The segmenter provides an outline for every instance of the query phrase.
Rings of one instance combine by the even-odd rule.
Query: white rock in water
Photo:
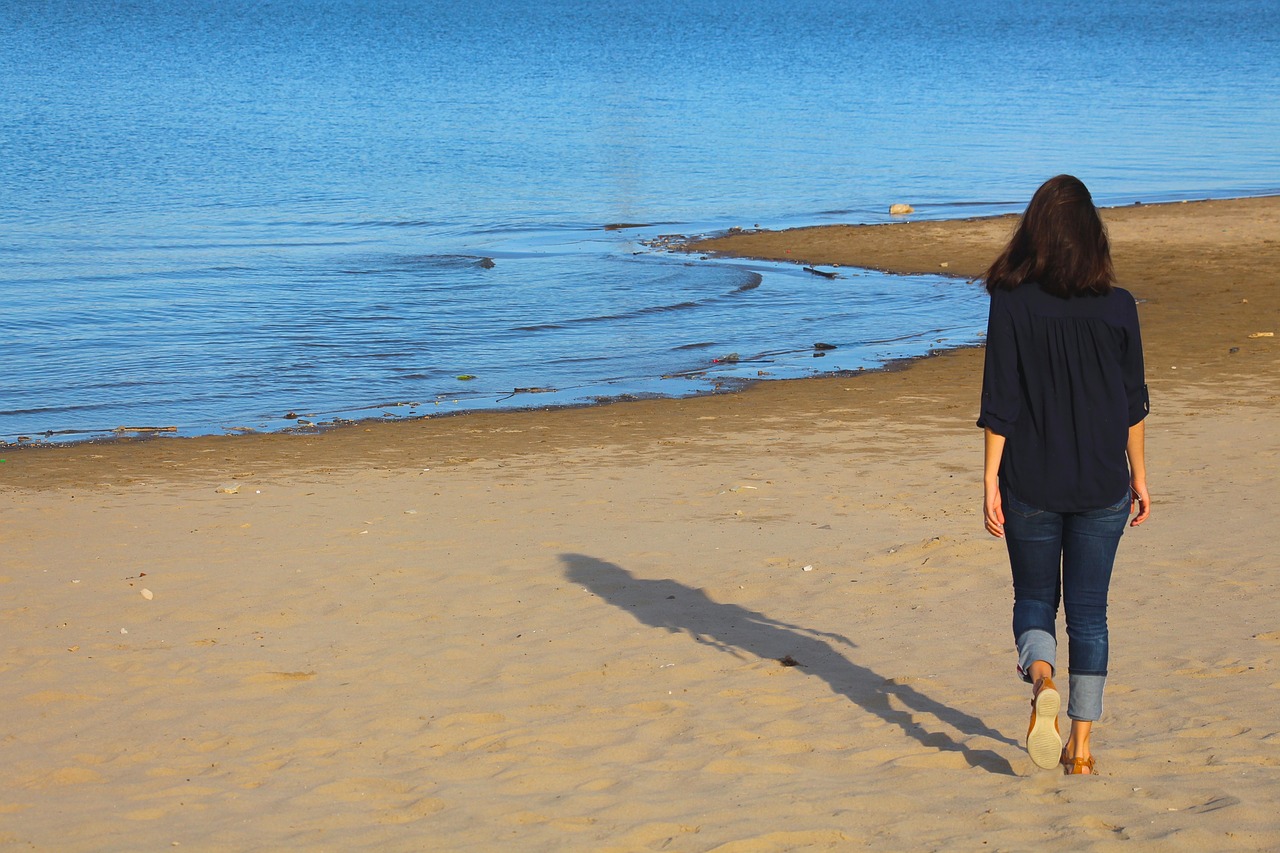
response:
[[[890,215],[906,215],[914,212],[914,208],[911,205],[903,203],[896,203],[891,205],[889,211]]]
[[[153,592],[146,588],[140,589],[140,593],[144,599],[148,600],[152,600],[154,596]]]

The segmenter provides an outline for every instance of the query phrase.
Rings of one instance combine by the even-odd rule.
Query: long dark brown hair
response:
[[[988,292],[1014,289],[1028,282],[1038,282],[1045,291],[1061,297],[1090,294],[1101,295],[1110,291],[1115,281],[1107,233],[1088,190],[1079,179],[1070,175],[1058,175],[1043,183],[1032,198],[1009,243],[983,276]]]

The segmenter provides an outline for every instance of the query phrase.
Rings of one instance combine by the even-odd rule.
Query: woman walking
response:
[[[1038,188],[1009,243],[983,277],[991,298],[979,425],[985,432],[984,515],[986,530],[1007,543],[1014,588],[1013,630],[1017,646],[1019,675],[1034,689],[1026,749],[1035,764],[1046,769],[1062,765],[1068,775],[1096,772],[1090,745],[1091,725],[1101,717],[1103,689],[1108,667],[1107,599],[1115,553],[1129,516],[1138,505],[1130,526],[1145,522],[1151,510],[1144,456],[1144,419],[1149,409],[1135,299],[1115,284],[1107,234],[1087,188],[1075,177],[1060,174]],[[1064,747],[1057,721],[1061,700],[1054,683],[1058,602],[1064,603],[1068,641],[1070,732]]]

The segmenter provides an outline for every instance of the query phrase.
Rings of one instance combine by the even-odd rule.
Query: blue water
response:
[[[1017,211],[1044,178],[1066,170],[1084,178],[1102,204],[1280,193],[1280,5],[1271,0],[1123,0],[1055,3],[811,0],[630,0],[624,3],[404,0],[9,0],[0,7],[0,438],[73,439],[104,434],[117,426],[176,426],[183,435],[481,408],[584,402],[623,395],[705,393],[739,380],[852,370],[976,341],[986,316],[980,289],[960,280],[846,272],[830,281],[784,264],[708,261],[653,250],[651,237],[741,227],[885,221],[890,202],[910,201],[925,218]],[[816,341],[839,347],[814,358]]]

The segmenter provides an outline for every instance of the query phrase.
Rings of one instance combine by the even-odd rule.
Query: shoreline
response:
[[[304,434],[352,426],[361,427],[386,420],[385,412],[417,407],[423,413],[397,414],[394,419],[408,420],[442,416],[445,412],[428,412],[434,406],[452,405],[462,401],[439,398],[422,403],[394,401],[347,410],[340,409],[300,416],[296,424],[285,414],[277,424],[261,424],[251,427],[173,425],[171,420],[137,428],[122,426],[99,429],[38,430],[0,440],[0,451],[31,446],[65,446],[80,443],[108,443],[121,440],[133,441],[159,437],[198,438],[221,435]],[[662,236],[652,238],[674,254],[707,252],[729,258],[755,259],[794,264],[798,259],[781,251],[773,252],[730,249],[722,253],[715,248],[722,239],[757,241],[765,235],[847,234],[847,228],[876,234],[876,229],[967,223],[978,227],[1014,219],[1013,213],[952,219],[915,219],[908,216],[897,221],[868,225],[831,224],[788,227],[780,231],[756,230],[713,236],[682,237],[679,243]],[[578,408],[638,398],[664,399],[718,394],[720,383],[732,386],[753,383],[755,378],[729,376],[716,380],[707,378],[708,388],[689,387],[668,392],[658,389],[574,398],[573,389],[514,389],[505,395],[510,398],[528,390],[564,400],[540,404],[532,399],[521,405],[490,404],[460,407],[460,413],[487,412],[517,412],[547,408]],[[956,278],[971,278],[978,273],[960,274],[950,264],[925,269],[897,258],[895,263],[887,263],[879,256],[849,258],[847,248],[838,264],[896,275],[930,274]],[[1254,196],[1232,199],[1138,203],[1105,210],[1128,211],[1143,208],[1156,209],[1229,202],[1263,201],[1277,196]],[[833,242],[824,238],[811,248],[816,252],[814,263],[820,263]],[[642,386],[653,385],[657,377],[633,380]],[[926,355],[903,356],[894,361],[909,361]],[[702,372],[699,367],[672,375]],[[783,378],[811,378],[792,374]],[[240,419],[236,422],[251,423],[254,419]],[[980,270],[981,262],[968,265]],[[996,251],[989,245],[980,251]],[[884,369],[870,366],[866,370]]]
[[[981,529],[980,347],[947,351],[895,371],[762,382],[733,394],[370,424],[309,435],[226,436],[7,449],[0,465],[3,641],[0,745],[8,771],[0,784],[0,842],[42,849],[418,848],[425,837],[441,849],[613,850],[976,849],[1102,849],[1122,840],[1160,849],[1250,851],[1280,847],[1273,811],[1279,654],[1272,496],[1280,487],[1280,373],[1275,338],[1250,338],[1280,318],[1273,272],[1280,259],[1277,201],[1113,228],[1120,282],[1139,295],[1153,405],[1147,439],[1154,515],[1122,541],[1111,601],[1112,663],[1105,716],[1093,732],[1100,774],[1087,780],[1034,770],[1024,751],[1027,689],[1014,675],[1006,555]],[[941,245],[990,242],[981,226],[923,224],[893,231],[923,267]]]
[[[1177,378],[1212,382],[1214,376],[1242,369],[1254,375],[1275,364],[1276,347],[1247,335],[1274,329],[1251,328],[1251,318],[1273,311],[1277,303],[1264,284],[1280,233],[1280,195],[1244,198],[1129,205],[1101,210],[1111,234],[1118,279],[1145,305],[1142,314],[1149,383],[1161,390],[1170,383],[1150,366],[1164,362],[1185,372]],[[687,240],[678,251],[809,265],[850,266],[902,275],[931,274],[971,280],[982,273],[1016,223],[1017,214],[950,220],[905,221],[873,225],[821,225],[775,231],[748,231]],[[142,457],[172,455],[188,444],[195,453],[244,451],[246,458],[259,455],[252,444],[263,443],[262,455],[296,456],[271,446],[280,441],[348,443],[347,436],[403,427],[435,437],[450,434],[453,421],[466,431],[469,418],[481,423],[615,407],[713,400],[757,391],[758,386],[857,379],[912,370],[941,356],[983,351],[981,345],[953,347],[902,359],[862,371],[780,379],[732,379],[728,390],[673,397],[620,395],[613,400],[503,409],[471,410],[392,419],[374,418],[272,431],[181,436],[153,433],[95,437],[66,442],[38,441],[0,443],[8,473],[27,470],[32,457],[62,453],[95,456],[138,452]],[[1209,311],[1189,304],[1209,291],[1192,278],[1228,252],[1244,270],[1232,270],[1230,287],[1255,296],[1242,295],[1228,308],[1220,297]],[[1169,315],[1198,317],[1201,325],[1165,323]],[[1166,294],[1164,282],[1171,279],[1174,288],[1195,288],[1190,294]],[[1206,220],[1219,232],[1214,235],[1192,233]],[[1180,242],[1172,245],[1161,236],[1167,233]]]

